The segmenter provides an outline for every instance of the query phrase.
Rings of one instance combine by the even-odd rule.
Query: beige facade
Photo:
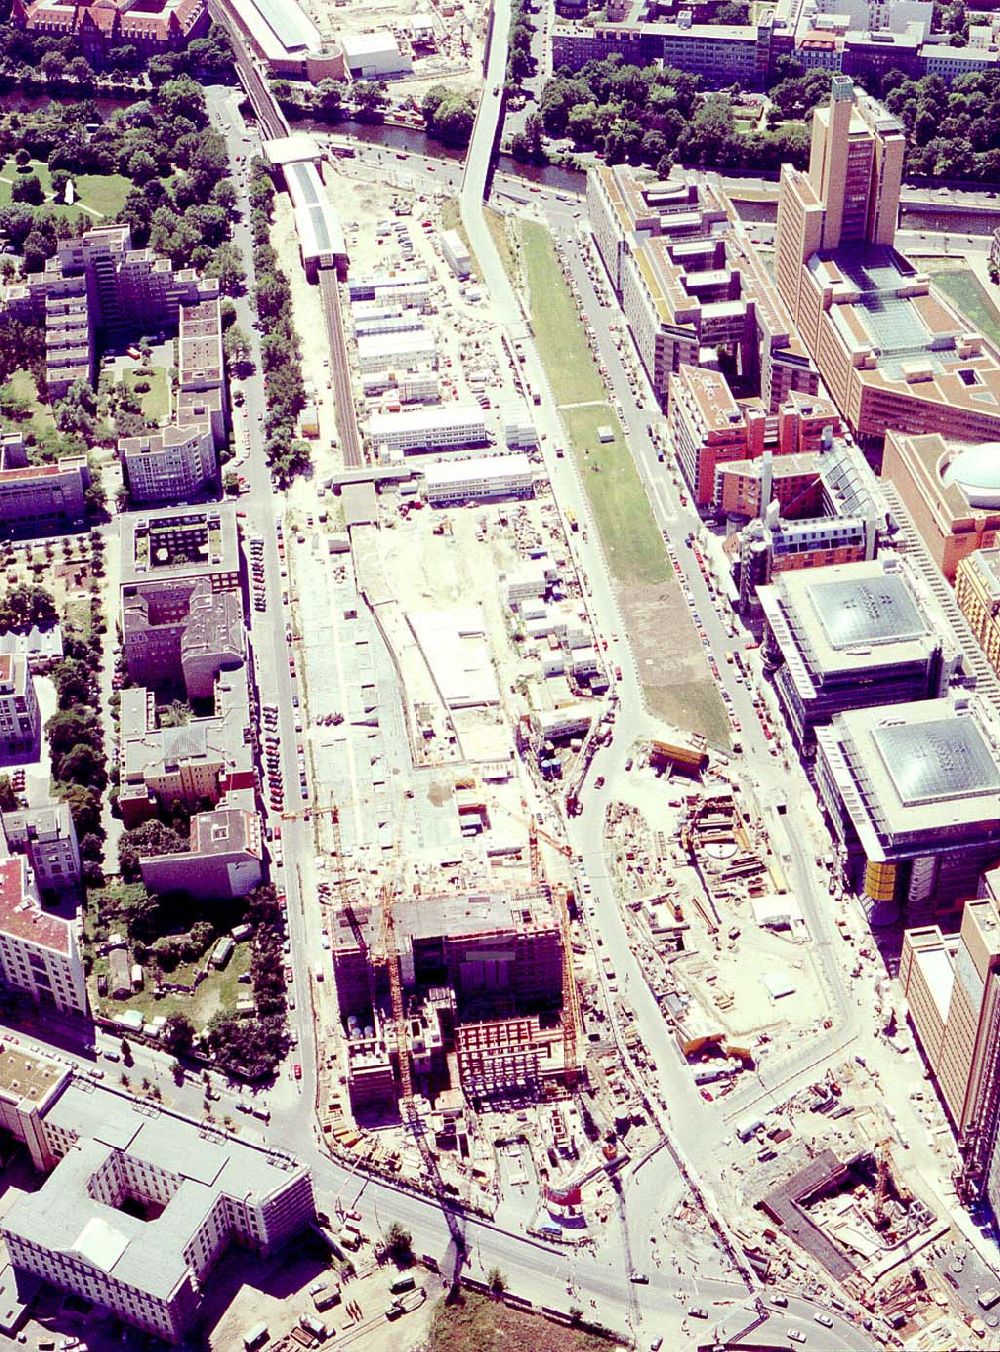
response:
[[[989,893],[964,905],[959,935],[945,936],[937,926],[906,931],[900,967],[900,976],[916,1034],[941,1093],[965,1157],[966,1184],[972,1193],[985,1190],[996,1143],[997,1120],[1000,1110],[1000,912],[995,894],[999,880],[995,872],[985,875],[982,891]]]
[[[959,561],[956,572],[955,583],[956,599],[992,667],[1000,674],[1000,549],[993,548],[988,550],[976,550]]]

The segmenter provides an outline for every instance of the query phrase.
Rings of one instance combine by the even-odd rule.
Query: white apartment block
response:
[[[38,1003],[53,1006],[62,1013],[81,1014],[86,1011],[87,1003],[83,966],[78,947],[75,923],[41,909],[26,857],[19,854],[0,860],[0,978],[7,986],[27,993]]]
[[[37,751],[40,735],[40,715],[31,673],[24,655],[0,654],[0,762],[31,758]]]
[[[76,888],[81,879],[81,860],[76,830],[67,804],[58,801],[42,806],[20,809],[0,815],[0,827],[9,852],[26,855],[37,885],[43,892]]]

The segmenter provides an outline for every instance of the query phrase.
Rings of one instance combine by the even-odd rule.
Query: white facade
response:
[[[444,230],[441,236],[442,253],[452,270],[458,278],[463,279],[468,278],[472,271],[472,263],[469,251],[458,231],[454,229]]]
[[[388,29],[371,33],[341,36],[341,43],[345,64],[353,78],[378,79],[393,75],[408,73],[412,70],[412,60],[409,54],[401,50],[395,37]]]
[[[64,1013],[85,1013],[87,1005],[83,966],[77,943],[75,923],[41,910],[26,858],[16,855],[0,861],[0,977],[7,986],[23,991],[40,1003],[51,1005]]]
[[[23,654],[0,654],[0,764],[5,759],[28,758],[36,752],[40,731],[40,716],[31,672]]]
[[[357,337],[358,364],[361,374],[365,375],[384,370],[437,367],[437,346],[433,335],[426,328],[395,333],[361,336]]]
[[[133,501],[144,503],[173,503],[198,493],[215,481],[217,466],[216,452],[210,423],[206,420],[186,427],[175,426],[147,436],[123,439],[119,443],[119,454],[126,484]]]
[[[497,497],[530,495],[533,489],[533,468],[526,454],[485,457],[427,465],[424,471],[428,502],[433,506],[445,503]]]
[[[477,405],[461,405],[457,404],[410,411],[373,415],[368,421],[368,436],[372,445],[406,453],[452,446],[470,446],[488,441],[487,425],[484,411]]]

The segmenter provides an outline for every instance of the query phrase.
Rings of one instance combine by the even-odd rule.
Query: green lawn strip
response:
[[[595,407],[562,408],[560,412],[577,458],[587,495],[598,526],[608,563],[616,579],[623,584],[654,584],[669,580],[670,571],[662,536],[657,526],[643,485],[625,443],[618,418],[607,403]],[[609,426],[615,435],[611,442],[603,444],[598,441],[598,427]]]
[[[598,370],[590,352],[574,298],[564,279],[547,228],[537,223],[521,221],[519,225],[523,260],[529,292],[533,329],[555,398],[561,404],[596,402],[606,399],[606,392]]]
[[[928,268],[933,284],[945,294],[972,325],[979,329],[994,346],[1000,347],[1000,312],[990,294],[973,272],[966,268],[935,270],[930,264]]]
[[[516,281],[517,263],[507,231],[506,222],[506,217],[492,208],[485,206],[483,210],[483,216],[501,258],[502,264],[508,277],[512,282]]]
[[[158,366],[153,366],[149,375],[138,375],[134,368],[126,369],[123,378],[127,387],[133,391],[137,381],[149,382],[150,390],[137,395],[144,417],[149,420],[158,421],[168,415],[170,410],[170,400],[168,374],[165,368]]]

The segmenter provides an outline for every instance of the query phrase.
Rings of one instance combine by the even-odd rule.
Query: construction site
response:
[[[807,945],[808,931],[754,808],[720,768],[701,776],[700,763],[686,748],[655,741],[637,751],[632,771],[605,810],[605,845],[624,922],[647,982],[705,1099],[730,1094],[769,1044],[805,1036],[825,1016],[825,996]],[[604,957],[605,977],[618,989],[609,959]]]

